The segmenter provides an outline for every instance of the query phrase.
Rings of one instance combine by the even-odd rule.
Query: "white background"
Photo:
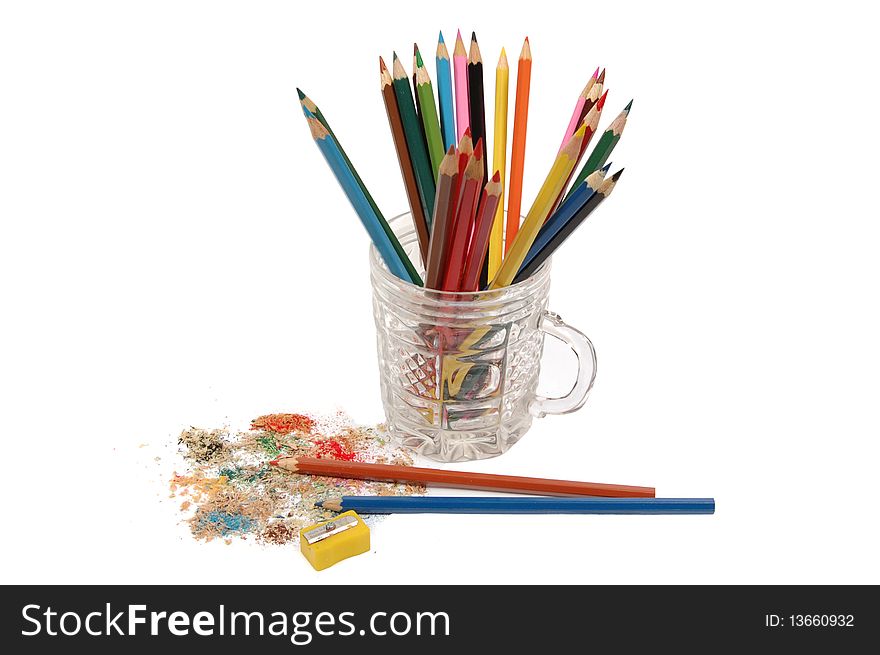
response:
[[[175,2],[3,2],[0,17],[0,288],[2,295],[0,402],[4,456],[3,582],[473,582],[880,583],[878,559],[878,265],[876,23],[858,3],[699,3],[579,2],[431,3]],[[453,42],[456,27],[477,30],[492,90],[497,52],[505,45],[513,68],[524,36],[529,34],[534,55],[525,196],[530,201],[548,169],[578,93],[596,65],[607,66],[610,95],[601,129],[634,96],[628,128],[612,160],[628,169],[614,195],[555,259],[551,306],[594,339],[599,355],[599,381],[585,409],[571,416],[544,418],[510,453],[467,469],[656,486],[662,496],[715,496],[715,517],[392,517],[374,529],[372,552],[317,575],[294,549],[195,543],[165,502],[167,469],[147,456],[188,425],[215,426],[269,412],[343,408],[363,424],[381,421],[367,271],[367,239],[311,140],[295,99],[297,84],[318,102],[388,216],[406,207],[379,91],[376,56],[398,50],[407,66],[413,39],[432,60],[438,28]],[[559,368],[555,383],[563,387],[571,368]]]

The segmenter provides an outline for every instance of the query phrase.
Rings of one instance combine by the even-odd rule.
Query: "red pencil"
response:
[[[358,479],[404,483],[421,483],[434,487],[474,489],[555,496],[642,497],[655,497],[655,488],[647,487],[525,477],[381,464],[342,461],[304,457],[281,457],[271,463],[291,473],[307,474],[350,479]]]
[[[479,280],[487,252],[491,230],[494,222],[495,213],[500,199],[503,188],[500,179],[500,172],[496,171],[494,175],[484,188],[479,205],[479,209],[475,223],[460,287],[460,291],[477,291],[479,287]]]
[[[443,291],[459,291],[469,243],[475,217],[483,173],[483,143],[481,139],[477,144],[464,172],[463,179],[457,213],[453,229],[452,237],[447,254],[446,268],[441,287]]]

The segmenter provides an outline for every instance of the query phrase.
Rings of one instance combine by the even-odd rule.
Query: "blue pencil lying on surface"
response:
[[[713,498],[626,498],[562,497],[446,497],[424,496],[345,496],[338,499],[329,499],[317,505],[333,511],[353,511],[366,514],[416,513],[471,514],[604,514],[637,515],[715,514],[715,502]]]

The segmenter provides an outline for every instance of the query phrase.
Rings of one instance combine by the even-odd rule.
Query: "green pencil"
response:
[[[323,125],[335,142],[344,160],[375,214],[383,230],[387,235],[395,251],[402,261],[412,282],[419,286],[424,286],[421,278],[384,216],[378,207],[370,193],[323,114],[318,107],[301,89],[297,88],[297,92],[302,106],[314,115],[317,120]]]
[[[566,196],[567,199],[581,184],[589,175],[604,166],[615,147],[619,141],[626,124],[627,118],[632,105],[632,99],[624,109],[614,120],[602,135],[575,180]]]
[[[425,144],[421,133],[421,129],[416,112],[411,87],[405,71],[396,53],[393,54],[393,85],[415,174],[423,207],[430,231],[433,212],[435,189],[435,179]]]
[[[425,67],[420,53],[416,46],[416,92],[421,110],[421,115],[435,181],[437,179],[439,166],[445,155],[438,114],[436,109],[432,84],[428,72]]]

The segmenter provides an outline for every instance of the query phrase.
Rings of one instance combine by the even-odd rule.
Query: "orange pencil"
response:
[[[505,239],[505,253],[510,249],[518,231],[521,211],[523,176],[529,104],[530,80],[532,57],[528,38],[526,36],[519,59],[518,66],[511,159],[508,192],[508,210]]]
[[[363,463],[304,457],[281,457],[271,463],[282,469],[293,473],[352,479],[358,479],[402,483],[421,483],[433,487],[440,487],[557,496],[639,497],[650,498],[655,497],[655,489],[651,487],[586,482],[467,472],[395,465]]]

